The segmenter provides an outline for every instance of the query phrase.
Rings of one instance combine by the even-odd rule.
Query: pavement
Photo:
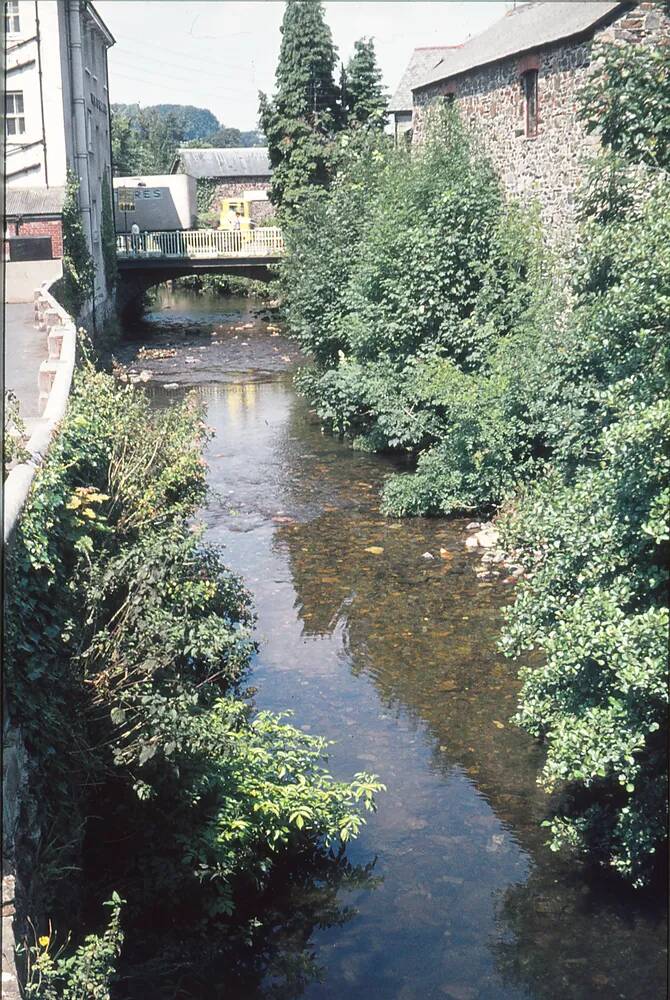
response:
[[[4,373],[4,382],[5,388],[13,391],[19,402],[19,412],[24,421],[29,436],[39,421],[39,402],[38,373],[41,362],[48,357],[47,333],[34,326],[34,306],[30,303],[5,304]]]

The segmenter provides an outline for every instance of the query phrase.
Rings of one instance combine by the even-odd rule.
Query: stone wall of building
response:
[[[238,199],[243,197],[245,191],[265,191],[269,189],[271,181],[269,177],[261,176],[254,176],[249,178],[224,180],[219,181],[216,186],[212,204],[218,215],[220,212],[221,204],[224,199]],[[263,225],[267,219],[274,215],[275,209],[270,200],[260,200],[251,202],[250,214],[253,222],[259,225]]]
[[[670,40],[670,20],[656,3],[648,2],[636,6],[586,40],[568,40],[542,49],[531,55],[513,57],[428,86],[414,93],[413,142],[420,143],[425,133],[426,118],[431,106],[441,99],[454,100],[465,123],[472,125],[510,193],[526,201],[536,198],[540,205],[545,231],[556,238],[574,225],[576,197],[587,160],[598,150],[597,137],[587,135],[577,117],[577,93],[587,79],[591,62],[594,42],[607,41],[645,43]],[[526,112],[522,73],[535,69],[538,73],[538,123],[536,136],[526,135]]]

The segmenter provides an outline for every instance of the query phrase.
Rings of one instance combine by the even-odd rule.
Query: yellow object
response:
[[[243,232],[249,232],[251,228],[250,209],[250,202],[244,199],[224,199],[221,204],[220,221],[220,228],[224,230],[232,230],[236,227],[233,224],[232,213],[240,214],[240,230]]]

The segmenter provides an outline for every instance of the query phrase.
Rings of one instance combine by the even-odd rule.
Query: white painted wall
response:
[[[196,188],[196,179],[187,174],[169,174],[126,177],[117,177],[113,178],[116,227],[118,232],[124,232],[136,223],[142,231],[189,229],[193,227],[197,213]],[[118,211],[118,192],[119,188],[131,188],[134,192],[135,211],[124,213]]]
[[[67,170],[75,167],[75,114],[73,100],[73,64],[70,44],[70,26],[69,15],[73,0],[36,0],[19,0],[20,31],[7,36],[7,91],[23,92],[25,133],[7,137],[6,184],[10,187],[29,188],[62,187],[67,183]],[[91,6],[82,2],[78,4],[82,36],[83,78],[82,82],[87,122],[87,161],[80,173],[80,187],[85,185],[90,214],[83,212],[82,217],[96,268],[95,295],[96,304],[104,301],[107,295],[101,241],[103,181],[106,175],[111,188],[110,118],[106,51],[112,41]],[[42,73],[40,90],[40,64]]]
[[[37,6],[39,25],[35,15],[35,3],[30,0],[19,0],[20,33],[8,35],[6,40],[7,92],[23,92],[25,133],[21,135],[7,135],[6,183],[12,187],[36,187],[64,185],[66,172],[65,135],[68,125],[64,113],[62,93],[60,3],[40,1]],[[42,67],[42,102],[40,98],[39,61]]]

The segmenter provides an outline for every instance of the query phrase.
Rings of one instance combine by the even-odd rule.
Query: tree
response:
[[[376,60],[373,40],[364,38],[355,42],[354,52],[342,74],[342,105],[349,123],[365,125],[383,129],[386,123],[386,110],[387,99],[382,86],[382,74]]]
[[[657,47],[608,44],[600,47],[594,71],[580,98],[580,112],[587,131],[599,133],[604,145],[633,163],[643,163],[652,167],[670,168],[670,118],[667,113],[670,102],[670,53],[665,45]]]
[[[269,156],[274,170],[270,199],[277,205],[293,206],[303,198],[311,185],[326,186],[330,179],[330,156],[334,135],[341,123],[341,110],[338,102],[339,90],[334,81],[336,53],[330,30],[324,20],[323,4],[314,0],[288,0],[281,29],[282,39],[276,74],[276,91],[272,101],[260,93],[260,123],[268,141]]]
[[[139,133],[141,149],[139,159],[140,173],[145,174],[160,174],[169,172],[173,159],[182,140],[182,130],[178,117],[172,112],[164,114],[154,109],[141,109],[139,117]]]
[[[112,162],[114,176],[128,176],[139,172],[141,151],[137,131],[131,119],[127,114],[112,107],[111,120]]]

